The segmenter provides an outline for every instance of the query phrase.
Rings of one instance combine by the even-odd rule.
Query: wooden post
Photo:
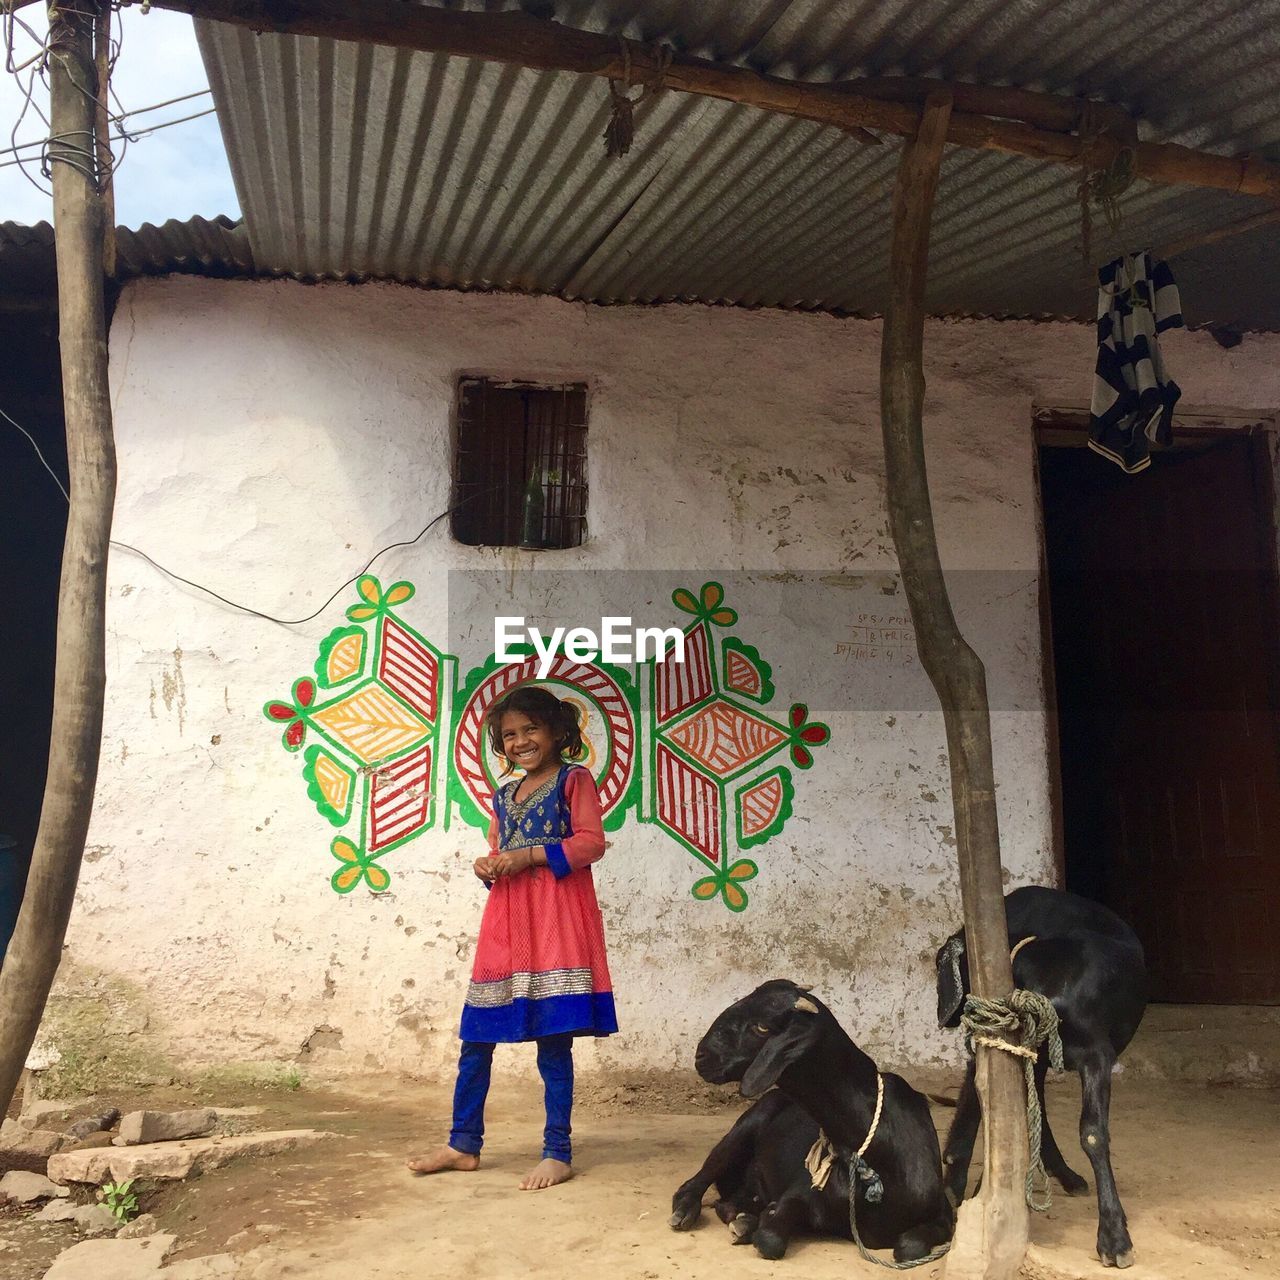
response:
[[[923,665],[938,694],[944,715],[949,755],[964,917],[973,990],[983,996],[1006,997],[1013,987],[1004,908],[988,702],[983,664],[961,635],[951,607],[939,557],[927,479],[922,424],[924,299],[931,215],[950,116],[950,95],[929,97],[916,136],[903,146],[894,196],[891,287],[882,336],[881,399],[890,522]],[[947,1280],[1010,1280],[1020,1268],[1029,1236],[1024,1191],[1028,1152],[1021,1062],[1011,1055],[980,1049],[976,1079],[983,1106],[986,1153],[982,1192],[962,1207],[946,1270]]]
[[[66,9],[55,1],[50,7],[51,158],[58,283],[61,358],[70,489],[70,503],[61,571],[51,745],[40,824],[21,910],[0,976],[0,1115],[8,1107],[36,1033],[59,962],[77,882],[96,782],[103,710],[106,569],[115,486],[115,457],[108,388],[103,281],[103,215],[96,177],[95,148],[96,80],[93,43],[96,4],[81,1]]]

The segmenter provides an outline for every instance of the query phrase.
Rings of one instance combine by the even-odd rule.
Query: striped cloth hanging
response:
[[[1150,447],[1170,445],[1173,409],[1182,391],[1167,375],[1159,344],[1159,335],[1183,324],[1177,287],[1169,267],[1145,251],[1117,258],[1099,270],[1097,325],[1098,350],[1091,407],[1089,447],[1133,474],[1150,466]]]

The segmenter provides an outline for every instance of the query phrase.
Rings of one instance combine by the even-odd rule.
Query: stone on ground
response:
[[[37,1173],[14,1170],[6,1173],[0,1180],[0,1198],[6,1198],[11,1202],[19,1204],[29,1204],[56,1197],[62,1197],[69,1194],[67,1188],[56,1184],[46,1177]]]
[[[118,1231],[116,1237],[118,1239],[134,1239],[143,1238],[155,1234],[158,1229],[158,1221],[153,1214],[145,1213],[134,1219]]]
[[[211,1170],[241,1156],[266,1156],[283,1153],[334,1136],[324,1131],[302,1129],[156,1143],[129,1147],[112,1147],[61,1153],[52,1157],[48,1165],[48,1174],[52,1181],[100,1184],[108,1180],[121,1181],[132,1178],[180,1180],[195,1172]]]
[[[115,1140],[109,1131],[95,1131],[78,1141],[70,1142],[63,1146],[62,1150],[73,1151],[102,1148],[113,1145]]]
[[[60,1254],[45,1274],[42,1280],[142,1280],[158,1274],[164,1259],[173,1246],[176,1237],[170,1234],[157,1234],[141,1240],[97,1240],[78,1243]]]
[[[89,1235],[115,1235],[121,1224],[106,1204],[99,1203],[78,1206],[71,1219],[79,1229]]]
[[[114,1107],[85,1116],[73,1122],[65,1131],[66,1136],[76,1141],[80,1141],[99,1131],[110,1130],[120,1118],[120,1111]]]
[[[231,1280],[238,1275],[238,1262],[234,1255],[223,1253],[199,1258],[184,1260],[164,1269],[161,1274],[164,1280]]]
[[[45,1127],[46,1122],[53,1124],[70,1121],[91,1110],[94,1104],[92,1099],[65,1099],[33,1100],[23,1111],[19,1118],[21,1123],[28,1128],[35,1129]]]
[[[119,1134],[125,1145],[135,1145],[202,1137],[211,1133],[217,1121],[217,1114],[211,1107],[167,1112],[142,1110],[129,1113],[120,1121]]]
[[[33,1130],[12,1119],[6,1119],[0,1126],[0,1149],[14,1155],[30,1158],[43,1159],[56,1153],[64,1144],[63,1135],[49,1130]]]
[[[56,1222],[73,1220],[79,1208],[68,1201],[55,1199],[47,1203],[38,1213],[34,1214],[32,1220],[44,1222]]]

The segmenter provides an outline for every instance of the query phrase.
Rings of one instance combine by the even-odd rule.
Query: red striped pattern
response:
[[[425,646],[389,616],[384,621],[379,670],[378,675],[383,682],[429,720],[434,722],[437,705],[438,666],[436,658]]]
[[[592,665],[573,661],[561,654],[555,657],[547,679],[565,682],[590,695],[602,709],[613,750],[608,772],[597,780],[603,812],[607,813],[624,797],[634,769],[636,733],[632,710],[618,685],[604,671]],[[454,763],[457,774],[483,813],[491,814],[491,786],[482,761],[488,748],[483,739],[484,717],[489,709],[517,684],[537,680],[537,657],[531,656],[520,664],[504,664],[480,684],[464,708],[454,747]]]
[[[765,830],[774,820],[783,801],[784,791],[780,777],[775,774],[739,793],[742,832],[744,837],[750,838]]]
[[[726,670],[726,684],[732,690],[756,697],[760,696],[763,687],[760,673],[751,661],[740,651],[726,648],[724,654]]]
[[[369,850],[374,852],[420,829],[427,820],[430,797],[431,750],[428,744],[400,760],[378,768],[372,778],[370,809],[370,827]]]
[[[658,813],[663,823],[680,835],[712,862],[720,864],[722,856],[719,815],[719,790],[714,782],[694,769],[660,742],[657,747]]]
[[[694,704],[710,694],[712,686],[707,628],[704,623],[686,636],[684,662],[670,660],[655,664],[657,688],[657,710],[659,723],[664,723],[684,709]]]

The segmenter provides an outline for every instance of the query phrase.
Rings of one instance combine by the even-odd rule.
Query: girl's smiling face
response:
[[[559,752],[549,726],[533,721],[526,713],[513,711],[503,715],[500,725],[500,732],[504,753],[511,764],[524,770],[527,775],[532,775],[560,765]]]

